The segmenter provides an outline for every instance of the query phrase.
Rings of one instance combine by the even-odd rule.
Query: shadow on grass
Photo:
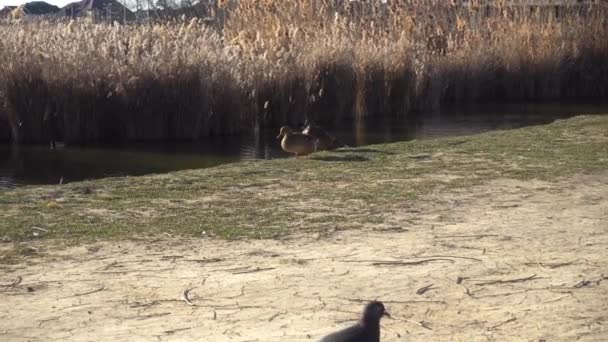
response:
[[[340,149],[331,151],[334,153],[377,153],[390,155],[394,154],[393,152],[383,151],[375,149],[369,148],[348,148],[344,149]]]
[[[314,160],[330,162],[364,162],[369,160],[369,158],[353,155],[345,155],[343,156],[333,156],[313,157],[309,159]]]

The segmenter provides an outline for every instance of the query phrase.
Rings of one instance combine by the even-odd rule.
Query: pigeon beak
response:
[[[382,316],[384,316],[392,319],[391,314],[390,316],[389,312],[385,311]]]
[[[275,138],[277,139],[281,138],[281,134],[280,134]]]

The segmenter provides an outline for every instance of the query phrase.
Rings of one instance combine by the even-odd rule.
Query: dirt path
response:
[[[56,252],[43,244],[34,246],[56,258],[33,259],[32,263],[6,266],[0,272],[0,341],[314,341],[324,334],[349,324],[359,315],[364,299],[383,299],[395,319],[383,321],[383,341],[608,341],[608,175],[575,177],[553,183],[500,180],[472,189],[438,194],[388,215],[384,223],[363,231],[340,231],[328,237],[304,236],[281,241],[156,240],[113,243],[102,242]],[[181,298],[187,289],[191,305]]]

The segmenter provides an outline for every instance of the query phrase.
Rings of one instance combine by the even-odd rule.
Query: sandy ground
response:
[[[61,250],[53,249],[48,242],[32,245],[48,256],[32,259],[28,264],[10,265],[0,269],[0,341],[315,341],[324,334],[355,322],[365,300],[376,299],[384,301],[394,318],[382,320],[383,341],[608,341],[608,175],[574,177],[556,182],[498,180],[480,187],[436,194],[387,214],[385,223],[360,231],[338,231],[328,236],[301,236],[279,241],[248,241],[232,242],[203,239],[193,240],[169,238],[155,241],[103,242]]]

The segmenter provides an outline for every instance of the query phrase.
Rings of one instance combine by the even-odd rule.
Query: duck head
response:
[[[280,128],[280,132],[279,135],[275,138],[279,139],[284,136],[293,132],[293,130],[288,126],[283,126]]]

